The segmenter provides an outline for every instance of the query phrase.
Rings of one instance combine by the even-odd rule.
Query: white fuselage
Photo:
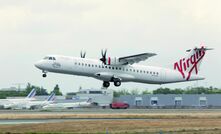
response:
[[[138,64],[128,65],[104,65],[101,61],[92,59],[82,58],[63,56],[55,56],[54,54],[54,60],[46,60],[44,59],[36,63],[35,66],[40,69],[44,72],[50,72],[66,74],[84,76],[91,77],[104,81],[111,81],[111,78],[115,77],[120,78],[121,82],[135,82],[153,84],[162,84],[169,83],[182,82],[187,81],[187,80],[183,77],[179,71],[174,70],[165,68],[149,66],[137,65]],[[191,77],[188,81],[199,80],[205,79],[196,75],[191,75]]]
[[[24,104],[25,105],[31,101],[36,100],[33,98],[23,98],[19,99],[4,99],[0,100],[0,105],[4,105],[2,106],[6,109],[23,109],[24,108]]]
[[[27,109],[36,108],[41,108],[54,102],[52,101],[48,101],[44,100],[46,101],[30,101],[24,104],[23,107],[23,108]]]
[[[92,104],[88,102],[72,102],[70,103],[55,103],[49,104],[43,107],[43,109],[66,109],[81,108],[87,108],[92,106]]]

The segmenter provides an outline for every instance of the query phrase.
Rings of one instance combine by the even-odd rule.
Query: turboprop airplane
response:
[[[43,109],[67,109],[82,108],[87,108],[92,106],[93,105],[92,100],[90,97],[87,101],[77,102],[60,103],[54,103],[44,106]]]
[[[27,103],[29,101],[36,100],[34,98],[36,94],[36,89],[32,89],[32,90],[28,95],[26,98],[10,99],[1,99],[0,102],[1,104],[0,105],[4,105],[2,106],[6,109],[12,108],[18,104],[23,103]]]
[[[135,64],[136,63],[146,60],[151,57],[157,55],[154,53],[145,53],[129,56],[117,58],[106,57],[107,51],[102,51],[102,57],[100,60],[96,59],[91,59],[85,58],[86,53],[81,53],[81,58],[64,56],[54,55],[50,55],[39,61],[34,65],[43,72],[43,77],[46,77],[48,72],[58,73],[83,76],[92,77],[99,80],[103,80],[103,87],[109,87],[112,81],[116,87],[120,86],[122,82],[134,82],[152,84],[161,84],[183,82],[201,80],[205,79],[199,75],[199,68],[202,61],[205,55],[207,50],[212,50],[203,46],[200,48],[196,47],[192,49],[187,50],[188,54],[185,58],[182,58],[173,64],[173,68],[166,68],[150,66],[147,66]]]

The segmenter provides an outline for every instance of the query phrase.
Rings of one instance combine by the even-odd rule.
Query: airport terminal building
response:
[[[165,95],[161,94],[153,95],[154,94],[150,94],[148,95],[129,95],[121,96],[118,98],[114,100],[118,101],[125,102],[129,104],[131,108],[221,108],[221,94],[183,94],[179,95],[173,94],[169,94]]]

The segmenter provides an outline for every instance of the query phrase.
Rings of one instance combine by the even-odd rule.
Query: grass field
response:
[[[147,113],[137,114],[133,113],[109,114],[70,114],[72,113],[64,114],[65,113],[57,114],[50,113],[40,114],[35,113],[29,114],[0,114],[0,119],[43,119],[52,118],[56,119],[75,118],[130,118],[141,118],[147,120],[97,120],[93,121],[89,120],[83,120],[70,121],[58,123],[30,124],[8,125],[0,125],[0,133],[54,133],[76,133],[101,134],[105,134],[107,129],[110,134],[143,134],[147,133],[154,134],[162,132],[162,133],[183,134],[221,134],[221,112],[199,112],[171,113]]]
[[[56,123],[38,124],[32,125],[34,124],[12,125],[1,125],[0,128],[0,132],[5,133],[96,133],[105,133],[106,129],[110,133],[116,133],[120,134],[125,133],[157,133],[161,131],[164,132],[182,133],[183,134],[190,133],[205,134],[209,134],[213,133],[216,134],[220,134],[221,132],[221,119],[158,119],[160,120],[134,121],[80,121],[68,122]]]

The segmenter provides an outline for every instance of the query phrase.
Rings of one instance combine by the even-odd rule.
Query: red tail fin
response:
[[[206,51],[207,50],[212,50],[207,48],[206,48],[202,46],[201,48],[197,48],[197,47],[193,49],[187,50],[188,53],[189,51],[189,55],[186,57],[179,60],[178,62],[174,63],[174,70],[176,70],[180,72],[184,79],[189,80],[191,76],[191,74],[193,74],[197,75],[199,71],[199,68],[203,58],[204,58]]]

